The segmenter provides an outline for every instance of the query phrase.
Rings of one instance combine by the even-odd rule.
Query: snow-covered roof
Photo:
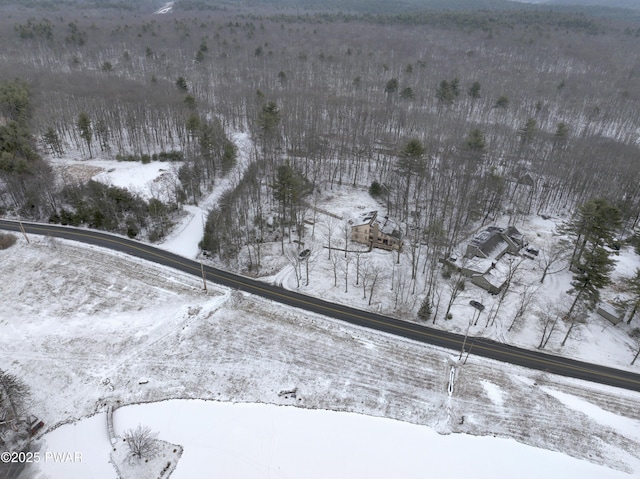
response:
[[[377,211],[370,211],[370,212],[359,214],[354,220],[354,226],[364,225],[367,224],[371,224],[374,219],[375,219],[377,215]]]
[[[484,255],[489,258],[495,258],[502,255],[509,246],[509,244],[505,238],[509,238],[513,242],[521,244],[523,240],[523,235],[515,227],[511,226],[503,228],[492,226],[482,231],[471,240],[470,246],[478,249]]]
[[[399,226],[391,219],[387,216],[380,218],[377,211],[371,211],[369,212],[360,214],[356,219],[355,217],[353,226],[359,226],[368,224],[373,225],[374,223],[378,225],[379,231],[387,235],[399,238],[401,235]]]
[[[395,222],[387,217],[382,218],[382,220],[378,218],[374,220],[379,226],[379,230],[383,233],[387,235],[392,236],[399,238],[401,235],[399,227]]]

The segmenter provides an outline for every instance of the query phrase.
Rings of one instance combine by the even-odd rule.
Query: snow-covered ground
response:
[[[465,365],[457,365],[451,396],[448,392],[451,365],[457,362],[457,354],[361,329],[285,307],[241,293],[210,287],[207,293],[202,292],[198,278],[108,252],[60,240],[32,237],[29,244],[20,238],[15,246],[0,252],[3,275],[3,293],[0,300],[0,358],[3,368],[25,379],[33,391],[32,409],[47,423],[47,430],[91,416],[96,425],[84,435],[84,422],[45,436],[41,451],[66,452],[68,433],[75,441],[72,452],[84,452],[90,469],[105,466],[109,451],[105,416],[106,404],[123,405],[180,398],[242,403],[265,403],[311,410],[322,409],[356,413],[421,425],[415,430],[403,425],[388,426],[398,433],[380,431],[377,419],[368,424],[363,418],[309,416],[308,426],[303,418],[295,437],[304,438],[318,423],[339,424],[330,428],[332,434],[349,437],[352,421],[364,421],[358,437],[374,448],[384,448],[400,458],[411,443],[389,438],[396,434],[422,438],[424,451],[443,447],[450,451],[449,460],[457,464],[459,457],[474,457],[476,448],[519,448],[520,468],[533,470],[537,452],[518,443],[565,454],[557,478],[585,468],[586,477],[616,477],[614,473],[577,465],[569,456],[633,475],[640,471],[639,395],[470,357]],[[150,420],[157,413],[123,409],[114,414],[117,434],[139,423],[152,426],[164,440],[185,447],[183,459],[204,454],[208,461],[216,454],[232,459],[245,456],[251,449],[232,450],[233,431],[225,439],[228,449],[199,447],[188,431],[176,432],[181,419],[163,414],[171,426]],[[288,443],[290,432],[268,408],[262,410],[272,429],[258,433],[265,440],[258,447]],[[285,449],[267,457],[252,478],[296,462],[297,448]],[[197,418],[214,432],[224,404],[214,404]],[[490,438],[454,440],[430,433],[430,428],[439,433],[459,433]],[[368,456],[361,456],[343,466],[367,468]],[[107,443],[101,460],[93,459],[91,449]],[[381,462],[378,477],[386,477],[389,471]],[[48,477],[74,477],[65,472],[57,476],[50,471]],[[325,442],[334,443],[336,438],[319,435]],[[279,394],[296,388],[296,396]],[[333,462],[348,461],[342,455]],[[296,444],[306,450],[305,440]],[[85,477],[83,468],[76,477]],[[497,441],[494,436],[513,441]]]
[[[184,451],[172,478],[181,479],[208,476],[240,479],[305,477],[310,479],[343,478],[378,478],[397,477],[421,479],[425,477],[475,477],[479,479],[511,478],[516,476],[523,479],[556,478],[609,479],[630,477],[623,473],[575,459],[559,453],[530,447],[509,439],[458,434],[442,436],[427,427],[381,418],[375,418],[354,414],[267,405],[175,400],[157,403],[129,406],[118,410],[115,416],[117,427],[131,429],[142,423],[161,433],[159,438],[183,445]],[[66,425],[47,435],[42,453],[64,451],[82,452],[82,462],[56,463],[50,460],[43,464],[42,471],[52,479],[68,479],[73,478],[114,479],[113,467],[104,458],[110,446],[104,434],[104,415],[98,415],[73,425]],[[90,444],[85,438],[95,438]]]
[[[548,375],[469,356],[466,365],[456,365],[453,392],[448,394],[451,366],[457,362],[457,354],[361,329],[285,307],[238,292],[212,287],[204,294],[199,279],[117,254],[60,240],[34,237],[0,253],[2,276],[0,303],[0,362],[3,368],[25,379],[33,391],[32,410],[46,422],[48,430],[77,421],[78,426],[63,426],[45,436],[44,450],[72,447],[87,450],[86,466],[116,477],[107,461],[109,449],[104,413],[108,403],[118,406],[176,399],[202,399],[218,401],[169,403],[176,413],[159,413],[162,404],[116,410],[117,434],[142,422],[160,433],[160,438],[186,448],[174,476],[211,474],[214,468],[191,474],[191,459],[223,464],[247,457],[237,475],[219,473],[225,477],[261,477],[294,475],[360,477],[373,463],[371,477],[388,477],[390,472],[424,477],[424,462],[384,464],[382,456],[406,458],[406,451],[436,452],[430,471],[438,465],[464,467],[466,461],[496,478],[537,472],[552,477],[618,477],[618,472],[594,467],[600,464],[631,475],[640,475],[639,394]],[[415,294],[406,272],[407,257],[401,257],[401,267],[394,266],[394,254],[374,250],[364,261],[384,267],[384,279],[379,282],[369,306],[369,292],[355,285],[354,265],[345,294],[344,274],[339,272],[337,287],[321,229],[328,217],[318,213],[314,232],[309,225],[305,247],[312,249],[307,287],[304,270],[299,287],[291,264],[279,257],[279,244],[265,246],[264,280],[280,282],[286,287],[361,307],[390,312],[397,301],[403,318],[413,320],[424,286],[418,282]],[[550,340],[548,350],[620,367],[628,367],[632,346],[623,328],[612,326],[592,315],[563,348],[559,347],[560,332]],[[238,178],[249,159],[251,144],[246,134],[233,136],[241,151],[236,171],[197,207],[190,206],[184,220],[161,246],[189,257],[197,256],[204,211]],[[510,300],[491,326],[484,315],[470,331],[528,347],[536,346],[540,332],[531,313],[508,333],[509,317],[514,311]],[[382,208],[364,192],[346,186],[324,194],[322,208],[344,218],[355,212]],[[468,325],[470,299],[480,300],[490,311],[496,299],[470,285],[452,307],[453,319],[445,323],[447,329],[464,332]],[[539,307],[567,296],[569,276],[566,272],[549,276],[538,295]],[[552,234],[555,221],[533,218],[518,227],[536,244]],[[639,261],[633,252],[624,250],[615,275],[630,276]],[[525,266],[513,297],[526,282],[535,282],[540,268],[533,262]],[[337,459],[328,466],[355,473],[345,474],[318,468],[324,455],[316,450],[343,444],[324,453]],[[111,162],[92,174],[110,173],[109,182],[118,183],[119,167],[132,164]],[[347,412],[411,423],[415,426],[357,416],[314,411],[318,409]],[[254,432],[237,415],[252,417],[268,429]],[[44,477],[88,477],[84,468],[60,476],[49,470]],[[203,422],[213,434],[204,447],[198,440]],[[90,459],[89,450],[106,443],[103,459]],[[228,405],[224,402],[275,404],[292,408]],[[288,469],[311,450],[306,469]],[[556,469],[535,469],[537,463],[549,461]],[[154,178],[141,175],[140,192]],[[254,434],[257,442],[230,440]],[[488,455],[484,448],[501,450],[500,457]],[[515,473],[504,461],[517,458]],[[296,388],[296,398],[278,393]],[[449,475],[460,476],[467,470],[457,469]],[[231,418],[223,429],[219,417]],[[440,436],[432,432],[467,435]],[[120,178],[138,177],[131,171]]]

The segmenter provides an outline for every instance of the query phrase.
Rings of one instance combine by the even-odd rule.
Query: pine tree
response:
[[[282,254],[284,255],[284,228],[285,224],[295,224],[297,220],[297,210],[300,208],[303,198],[310,193],[311,189],[308,181],[301,173],[296,170],[287,162],[277,168],[275,179],[271,186],[273,190],[273,196],[281,205],[280,216],[281,232],[282,236],[281,241]],[[290,214],[287,219],[287,209]]]
[[[468,94],[472,99],[476,99],[480,98],[480,94],[481,84],[477,81],[472,84],[468,91]]]
[[[452,104],[456,97],[457,96],[449,82],[443,79],[436,90],[436,97],[440,103]]]
[[[570,221],[562,225],[560,229],[561,232],[575,236],[575,241],[574,250],[571,258],[570,265],[571,269],[575,269],[575,266],[581,262],[583,253],[588,249],[595,250],[595,248],[605,246],[613,243],[616,232],[621,228],[621,217],[620,210],[606,200],[601,198],[596,198],[588,201],[578,207],[578,211]]]
[[[633,308],[631,313],[627,321],[627,324],[630,324],[636,313],[640,304],[640,269],[636,269],[635,275],[629,282],[629,289],[633,297]]]
[[[475,128],[469,134],[465,143],[467,149],[471,150],[476,152],[484,150],[486,143],[485,137],[479,129]]]
[[[419,310],[417,314],[419,318],[425,321],[427,321],[431,318],[432,314],[432,310],[430,301],[428,297],[423,300],[423,301]]]
[[[91,120],[85,112],[81,112],[78,117],[76,125],[80,132],[80,137],[85,140],[85,141],[89,150],[90,159],[92,156],[91,146],[93,137],[93,133],[91,125]]]
[[[526,122],[522,129],[520,129],[519,133],[521,141],[524,144],[529,143],[533,140],[538,128],[537,127],[537,121],[533,118],[529,118]]]
[[[46,146],[50,149],[52,154],[54,154],[61,157],[64,153],[60,139],[56,131],[51,127],[49,127],[43,136],[43,140]]]
[[[594,309],[599,299],[599,290],[611,283],[610,274],[615,263],[610,254],[605,248],[598,246],[594,249],[585,251],[577,265],[571,284],[573,287],[569,292],[570,294],[575,293],[576,295],[567,316],[570,322],[570,326],[561,345],[564,346],[576,322],[573,316],[574,311],[577,305],[581,303],[585,305],[590,312]]]
[[[186,81],[184,77],[180,76],[176,81],[176,86],[181,92],[186,93],[188,90],[188,86]]]
[[[384,91],[388,95],[392,94],[397,92],[399,85],[398,81],[396,78],[392,78],[386,83]]]

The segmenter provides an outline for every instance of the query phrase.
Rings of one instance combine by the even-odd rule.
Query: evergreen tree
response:
[[[509,103],[509,98],[505,95],[501,95],[496,101],[493,108],[496,108],[505,109],[508,107]]]
[[[413,138],[405,145],[400,152],[397,167],[398,172],[404,180],[403,207],[404,218],[408,217],[409,209],[409,194],[412,181],[415,177],[424,173],[425,166],[424,161],[424,156],[426,149],[420,140]]]
[[[232,142],[228,140],[224,142],[223,151],[221,162],[222,171],[225,175],[227,173],[235,166],[237,158],[237,149],[236,145]]]
[[[176,81],[176,85],[177,89],[185,94],[188,90],[188,86],[186,81],[184,77],[180,76]]]
[[[311,186],[307,179],[287,162],[277,168],[276,175],[274,180],[271,186],[273,190],[273,196],[280,204],[281,243],[282,251],[284,255],[284,230],[285,224],[291,225],[296,223],[298,219],[298,212],[302,204],[303,198],[309,194],[311,190]],[[287,209],[289,214],[287,218]]]
[[[523,144],[530,143],[534,138],[535,134],[537,131],[537,121],[533,118],[529,118],[523,127],[519,132],[520,137]]]
[[[630,324],[636,313],[640,304],[640,269],[636,269],[635,275],[629,282],[629,290],[633,296],[633,308],[631,313],[627,321],[627,324]]]
[[[200,117],[196,113],[192,113],[187,119],[185,125],[186,129],[188,133],[188,138],[193,141],[197,136],[198,132],[200,128]]]
[[[49,127],[43,136],[43,140],[46,146],[50,149],[51,153],[61,157],[64,153],[60,139],[56,131],[51,127]]]
[[[450,87],[452,95],[456,98],[459,96],[460,92],[460,82],[458,78],[454,78],[450,83]]]
[[[411,87],[405,87],[400,93],[400,98],[404,100],[412,100],[416,97]]]
[[[430,301],[428,297],[423,300],[423,301],[419,310],[417,314],[419,318],[425,321],[427,321],[431,318],[432,314],[432,309]]]
[[[372,197],[377,197],[381,195],[382,193],[382,187],[378,181],[374,180],[371,184],[368,191],[369,193]]]
[[[76,124],[77,127],[80,132],[80,136],[86,143],[89,150],[90,159],[92,156],[91,146],[93,137],[93,133],[91,125],[91,120],[85,112],[81,112],[78,117]]]
[[[396,93],[399,87],[399,84],[397,79],[396,78],[392,78],[386,83],[385,87],[384,92],[388,95]]]
[[[456,96],[451,86],[448,81],[442,80],[436,90],[436,97],[440,103],[452,104],[456,97]]]
[[[610,273],[613,269],[614,261],[611,257],[610,253],[602,247],[598,246],[592,250],[587,250],[582,256],[580,262],[576,265],[576,269],[571,284],[573,288],[568,292],[571,294],[575,293],[576,295],[568,313],[567,317],[570,322],[569,328],[561,345],[564,346],[576,322],[576,318],[573,317],[574,310],[579,303],[584,304],[590,312],[594,309],[599,299],[599,291],[610,283]]]
[[[469,134],[465,143],[467,149],[477,152],[484,150],[486,143],[485,137],[479,129],[475,128]]]
[[[281,114],[276,102],[270,101],[263,105],[258,115],[257,123],[259,130],[259,137],[262,142],[263,150],[263,154],[266,156],[269,150],[274,146],[278,139],[278,132],[281,119]]]
[[[598,247],[612,244],[615,237],[615,233],[621,228],[621,217],[620,210],[606,200],[601,198],[596,198],[590,200],[579,206],[576,215],[568,222],[563,224],[559,230],[563,233],[575,236],[575,243],[570,265],[572,269],[581,262],[582,256],[586,250],[594,250]]]
[[[563,122],[559,122],[556,129],[555,136],[555,140],[558,141],[563,141],[567,139],[569,135],[569,127]]]
[[[468,91],[468,94],[472,99],[476,99],[480,98],[480,94],[481,84],[477,81],[472,84]]]

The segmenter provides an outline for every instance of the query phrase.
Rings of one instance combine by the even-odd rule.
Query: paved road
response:
[[[360,326],[392,334],[424,343],[438,346],[460,352],[464,340],[463,336],[361,310],[311,297],[205,265],[204,270],[208,281],[244,291],[281,303],[341,320]],[[465,350],[471,350],[472,354],[520,366],[640,392],[640,374],[633,373],[529,350],[498,343],[487,339],[469,337],[466,342]],[[201,277],[201,267],[199,263],[143,243],[118,236],[91,230],[60,226],[22,222],[23,227],[28,234],[48,235],[87,243],[122,252]],[[18,222],[0,219],[0,229],[19,231]]]

